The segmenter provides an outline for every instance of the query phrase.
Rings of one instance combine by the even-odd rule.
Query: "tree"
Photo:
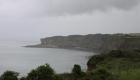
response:
[[[16,78],[20,75],[19,74],[18,72],[10,71],[6,71],[0,76],[4,78],[4,80],[18,80],[18,78]]]
[[[106,56],[105,54],[100,54],[102,55],[95,55],[90,58],[87,63],[87,65],[93,65],[91,66],[95,69],[97,64],[103,61],[105,61],[103,60],[107,57]]]
[[[72,68],[72,73],[74,73],[80,76],[81,74],[81,66],[77,64],[75,64],[73,70]]]
[[[34,69],[29,72],[31,73],[28,73],[27,79],[33,80],[37,78],[37,70],[34,70]]]
[[[75,64],[73,70],[72,68],[72,72],[74,80],[77,80],[81,75],[82,69],[81,71],[81,66],[77,64]]]
[[[45,65],[40,66],[34,70],[33,70],[29,73],[28,74],[27,79],[34,80],[54,80],[54,76],[55,72],[54,71],[50,66],[50,65],[46,63]]]

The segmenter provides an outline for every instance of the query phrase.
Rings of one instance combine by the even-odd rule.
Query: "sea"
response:
[[[97,54],[94,52],[89,52],[73,50],[66,49],[50,48],[30,48],[24,47],[22,46],[31,45],[40,44],[40,42],[39,40],[25,39],[23,40],[0,40],[0,75],[1,75],[6,71],[8,70],[18,72],[20,73],[19,76],[20,77],[28,76],[27,75],[32,69],[36,69],[38,66],[45,65],[47,63],[53,68],[56,73],[72,72],[71,71],[73,67],[75,63],[80,65],[82,70],[86,71],[87,67],[87,62],[90,56],[95,55]]]

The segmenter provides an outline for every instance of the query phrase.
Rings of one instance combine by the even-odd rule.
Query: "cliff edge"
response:
[[[31,47],[48,48],[62,48],[73,49],[80,50],[93,51],[97,50],[95,51],[100,51],[102,53],[107,53],[111,51],[112,50],[140,50],[140,36],[136,36],[125,34],[91,34],[87,35],[78,35],[62,36],[58,36],[43,38],[41,40],[41,44],[37,45],[30,45],[25,47]]]

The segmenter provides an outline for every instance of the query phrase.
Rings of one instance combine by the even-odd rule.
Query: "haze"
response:
[[[91,34],[102,33],[106,34],[107,33],[139,33],[140,31],[140,0],[0,0],[0,39],[4,39],[25,38],[42,38],[52,36],[62,35],[63,36],[79,34],[82,35]]]

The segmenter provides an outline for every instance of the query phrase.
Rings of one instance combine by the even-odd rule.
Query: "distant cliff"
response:
[[[101,51],[103,53],[107,53],[112,50],[131,50],[135,49],[136,50],[140,50],[140,37],[138,36],[127,35],[121,34],[112,34],[114,35],[110,34],[90,34],[88,35],[78,35],[62,36],[58,36],[43,38],[41,40],[41,44],[37,45],[29,46],[26,47],[42,47],[46,48],[44,47],[50,48],[48,47],[55,48],[63,48],[74,49],[81,50],[92,51],[96,50],[97,51]]]

